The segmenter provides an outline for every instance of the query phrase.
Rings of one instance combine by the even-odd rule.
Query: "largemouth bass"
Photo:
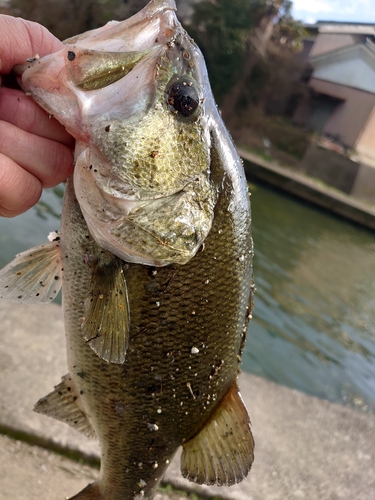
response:
[[[233,485],[245,478],[252,464],[254,444],[249,419],[237,386],[237,374],[251,312],[252,252],[250,205],[242,165],[214,103],[202,54],[177,20],[174,0],[153,0],[140,12],[124,22],[114,22],[66,41],[64,50],[43,58],[32,57],[18,70],[22,88],[46,110],[55,116],[77,140],[75,175],[67,181],[60,233],[48,244],[20,254],[0,272],[0,297],[30,303],[52,300],[62,285],[69,372],[55,390],[38,402],[34,410],[67,423],[88,436],[99,438],[101,449],[101,468],[98,480],[73,497],[79,500],[129,500],[152,499],[158,484],[177,449],[182,446],[181,470],[184,477],[201,484]]]

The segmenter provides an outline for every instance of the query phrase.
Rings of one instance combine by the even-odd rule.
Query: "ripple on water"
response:
[[[254,318],[250,325],[244,360],[244,369],[267,377],[275,381],[320,397],[357,407],[375,409],[375,258],[375,234],[271,189],[257,186],[252,195],[255,255],[254,265],[256,289]]]

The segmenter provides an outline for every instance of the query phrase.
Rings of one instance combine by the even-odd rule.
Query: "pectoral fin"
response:
[[[250,422],[248,414],[241,397],[236,382],[230,389],[213,415],[203,429],[192,439],[183,445],[183,451],[181,459],[181,470],[183,477],[200,484],[215,485],[232,485],[241,481],[246,477],[251,467],[254,456],[254,442],[250,427]]]
[[[79,396],[74,386],[73,382],[68,374],[63,377],[61,383],[56,386],[54,391],[39,400],[34,407],[34,411],[54,418],[68,424],[76,430],[91,438],[96,438],[95,433],[88,420],[84,411],[79,402]]]
[[[86,310],[85,319],[83,326],[84,338],[97,355],[104,360],[111,363],[122,364],[125,360],[125,355],[128,344],[130,315],[129,310],[127,287],[121,264],[102,267],[98,266],[94,273],[92,278],[90,298],[86,302]]]
[[[62,283],[62,264],[59,245],[55,240],[53,242],[42,245],[16,255],[13,261],[11,262],[0,271],[0,299],[29,304],[35,304],[43,302],[50,302],[55,298],[61,287]]]

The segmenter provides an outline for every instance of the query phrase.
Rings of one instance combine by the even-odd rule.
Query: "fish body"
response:
[[[75,176],[68,180],[64,201],[60,234],[50,244],[20,255],[0,273],[0,297],[33,302],[52,299],[63,278],[63,302],[69,372],[55,390],[37,403],[35,410],[64,421],[89,436],[98,438],[101,446],[101,468],[98,480],[73,498],[80,500],[131,500],[152,499],[157,486],[177,449],[183,447],[181,470],[184,477],[202,484],[231,485],[244,479],[252,464],[254,446],[249,419],[237,387],[237,374],[251,312],[252,250],[250,207],[242,165],[214,104],[201,53],[176,20],[174,2],[156,0],[124,23],[114,23],[67,41],[65,50],[22,67],[22,86],[47,110],[56,116],[77,139]]]

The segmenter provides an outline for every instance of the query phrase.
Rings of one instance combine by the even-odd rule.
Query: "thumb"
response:
[[[24,63],[27,58],[37,55],[42,56],[58,51],[64,45],[45,28],[37,23],[14,17],[5,15],[0,15],[0,73],[6,74],[10,72],[15,65]]]

